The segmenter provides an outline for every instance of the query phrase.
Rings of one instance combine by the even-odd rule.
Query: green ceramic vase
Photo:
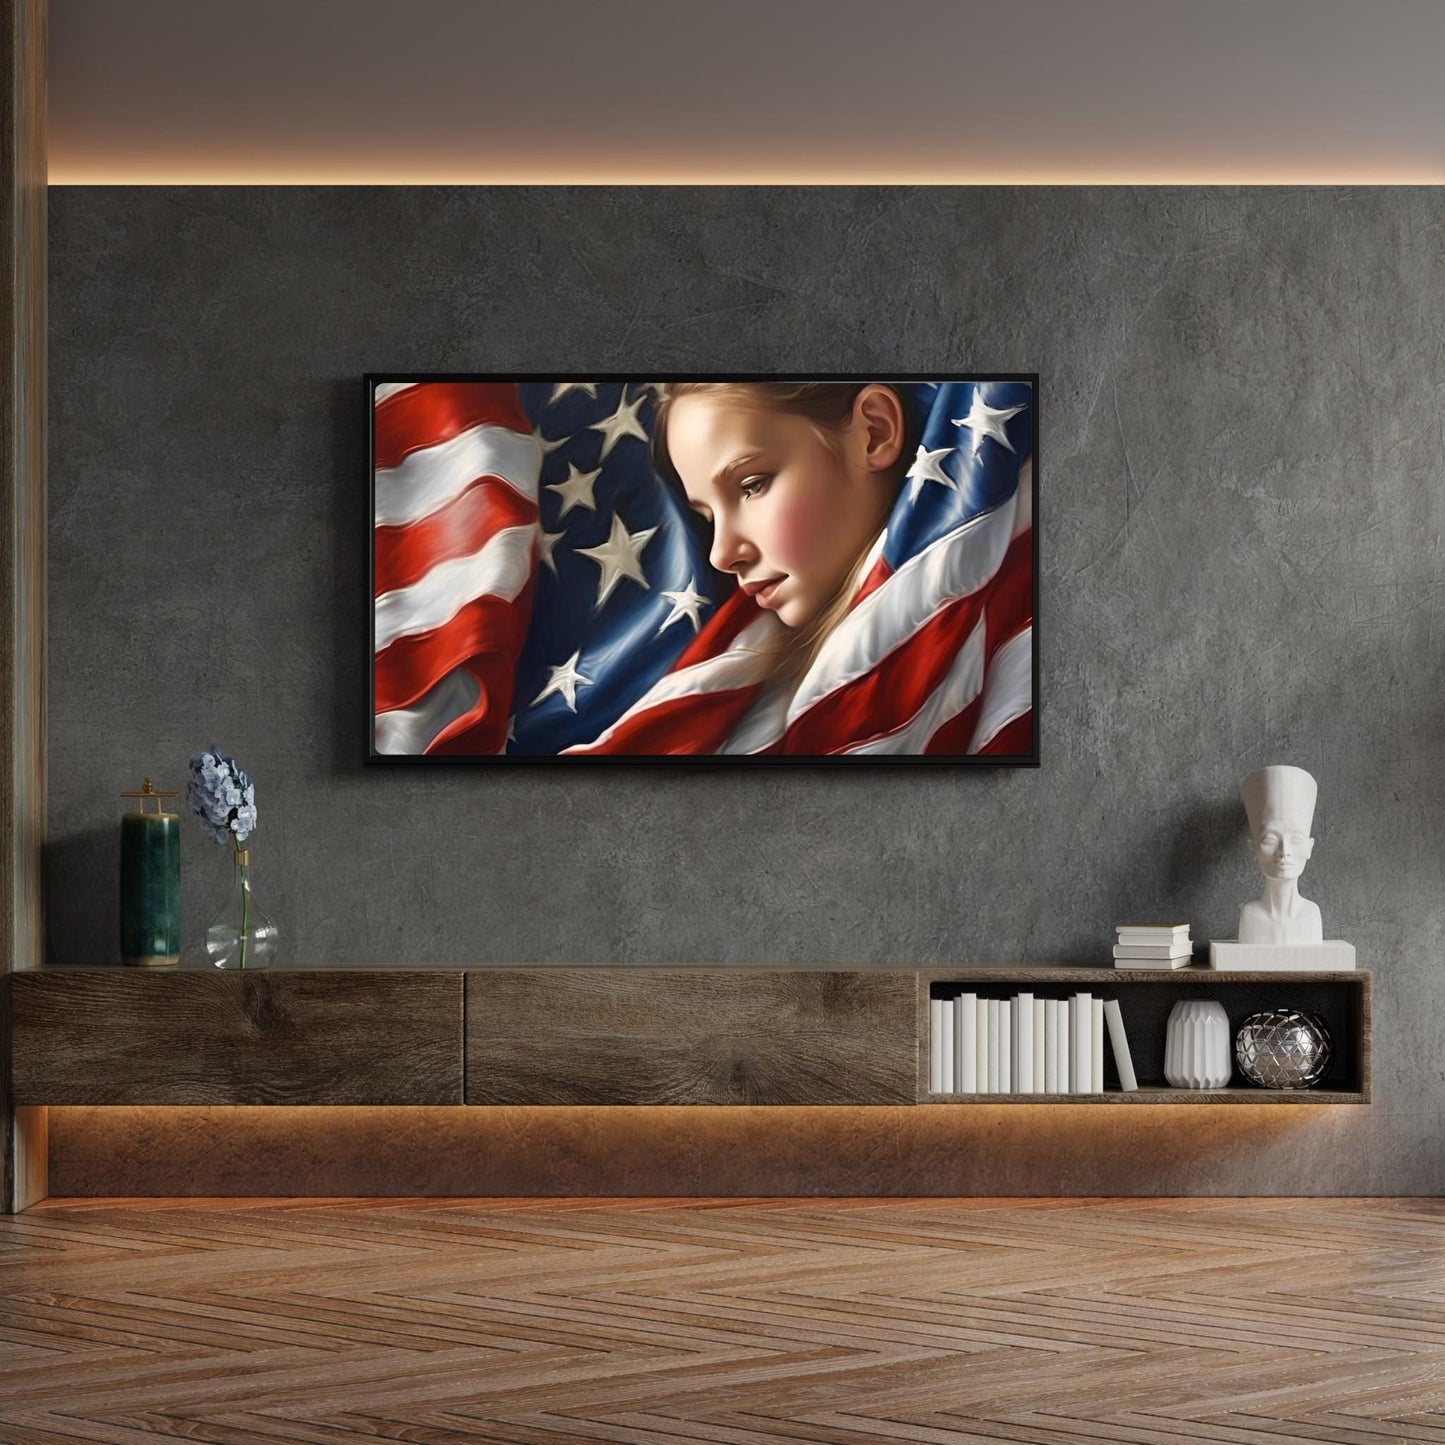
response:
[[[120,945],[123,962],[134,965],[163,966],[178,964],[180,953],[180,852],[179,815],[160,812],[135,812],[122,817],[120,897]]]

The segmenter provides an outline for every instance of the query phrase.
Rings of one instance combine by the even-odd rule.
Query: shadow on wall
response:
[[[46,962],[59,960],[110,963],[119,961],[119,876],[118,827],[84,830],[49,840],[44,849],[43,873],[46,892]]]
[[[327,408],[332,466],[328,569],[333,582],[331,608],[331,665],[327,672],[332,692],[329,709],[333,774],[360,771],[370,743],[370,702],[367,657],[369,608],[367,552],[371,542],[370,483],[367,473],[368,399],[360,376],[332,381],[328,389]]]
[[[1148,919],[1190,923],[1197,960],[1202,954],[1201,941],[1232,934],[1237,913],[1221,916],[1219,904],[1221,889],[1232,899],[1244,900],[1245,876],[1252,865],[1247,849],[1242,808],[1233,795],[1187,802],[1179,810],[1160,815],[1148,826],[1138,819],[1110,834],[1111,855],[1100,864],[1102,896],[1097,907],[1099,927],[1072,940],[1072,951],[1056,955],[1060,958],[1107,963],[1115,924]]]
[[[1195,921],[1196,956],[1201,937],[1233,935],[1232,925],[1219,932],[1222,923],[1210,925],[1211,910],[1217,915],[1217,906],[1211,895],[1218,892],[1220,878],[1238,872],[1248,860],[1241,806],[1234,796],[1198,803],[1190,808],[1181,826],[1174,830],[1168,846],[1165,882],[1168,897],[1179,899],[1180,918]],[[1209,931],[1198,932],[1201,925]]]

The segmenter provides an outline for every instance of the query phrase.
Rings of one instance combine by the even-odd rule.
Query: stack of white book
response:
[[[1045,998],[1026,991],[1009,998],[981,997],[974,992],[946,993],[941,990],[930,998],[930,1091],[935,1094],[1083,1094],[1104,1092],[1104,1035],[1107,1030],[1122,1092],[1138,1088],[1118,1000],[1077,993],[1067,998]]]
[[[1188,924],[1154,923],[1117,925],[1118,942],[1112,950],[1115,968],[1173,970],[1190,966],[1193,957]]]

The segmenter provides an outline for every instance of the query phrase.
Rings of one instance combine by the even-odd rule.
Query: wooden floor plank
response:
[[[0,1440],[6,1445],[130,1445],[167,1438],[221,1445],[344,1445],[348,1442],[665,1445],[1077,1445],[1104,1440],[1122,1445],[1445,1445],[1445,1202],[1434,1200],[432,1200],[52,1201],[0,1222]]]

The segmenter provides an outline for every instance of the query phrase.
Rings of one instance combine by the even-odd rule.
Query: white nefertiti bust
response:
[[[1311,832],[1318,785],[1308,772],[1294,766],[1268,766],[1249,775],[1241,786],[1255,857],[1265,877],[1265,890],[1261,898],[1245,905],[1240,914],[1238,937],[1241,944],[1316,945],[1324,938],[1319,906],[1299,895],[1297,881],[1311,855],[1314,842]]]

